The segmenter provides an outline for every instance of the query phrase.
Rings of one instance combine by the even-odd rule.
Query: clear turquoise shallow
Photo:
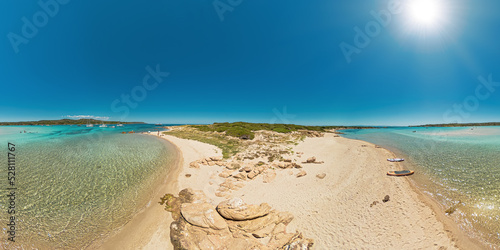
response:
[[[93,241],[108,234],[128,222],[135,213],[149,204],[154,188],[162,182],[168,172],[168,168],[175,160],[174,156],[175,150],[172,145],[161,139],[151,136],[139,134],[121,134],[122,131],[153,131],[159,128],[150,125],[126,125],[121,128],[88,128],[84,126],[32,126],[0,127],[0,137],[3,169],[0,184],[3,191],[7,187],[7,142],[16,144],[16,182],[18,190],[16,201],[17,234],[16,243],[7,247],[15,246],[28,248],[32,246],[44,249],[79,249],[89,245]],[[5,203],[7,199],[5,190],[0,199],[0,221],[3,235],[1,244],[6,244],[6,227],[8,216]]]
[[[446,209],[458,203],[456,212],[452,214],[462,228],[471,234],[482,239],[495,246],[500,247],[500,127],[468,127],[466,128],[390,128],[342,131],[345,137],[362,140],[383,146],[406,158],[405,167],[414,168],[417,174],[412,177],[425,192],[433,197]]]

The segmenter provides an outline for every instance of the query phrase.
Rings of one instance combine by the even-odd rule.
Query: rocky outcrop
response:
[[[217,210],[222,217],[229,220],[241,221],[245,220],[249,220],[264,216],[270,213],[271,207],[267,203],[263,203],[259,206],[255,205],[248,205],[244,203],[242,199],[238,198],[235,198],[222,202],[217,206]]]
[[[210,157],[203,159],[195,161],[194,161],[189,164],[191,168],[201,168],[199,167],[203,165],[208,166],[212,166],[216,165],[218,166],[227,167],[229,170],[232,166],[230,163],[223,161],[222,157]]]
[[[240,249],[244,250],[257,249],[312,249],[314,243],[312,239],[305,238],[301,233],[286,233],[286,227],[293,219],[293,215],[287,212],[274,211],[267,203],[256,205],[249,205],[239,198],[235,198],[222,202],[215,208],[201,191],[194,191],[190,189],[185,189],[180,192],[178,198],[169,193],[163,197],[161,204],[166,205],[166,209],[171,212],[174,220],[170,226],[170,239],[175,249]]]

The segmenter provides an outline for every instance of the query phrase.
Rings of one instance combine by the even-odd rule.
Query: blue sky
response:
[[[113,120],[177,123],[208,123],[226,121],[238,121],[336,125],[402,125],[434,123],[500,121],[500,49],[499,16],[500,2],[491,0],[465,1],[441,0],[439,18],[426,26],[415,23],[407,8],[409,1],[316,0],[312,1],[207,0],[199,1],[106,1],[46,0],[36,1],[5,0],[0,2],[0,85],[0,121],[55,119],[76,115],[108,117]],[[357,26],[370,40],[356,44]],[[390,19],[385,18],[385,27],[372,13],[389,13]],[[357,50],[348,56],[342,50],[343,43]],[[390,7],[398,3],[406,7],[392,14]],[[123,96],[130,96],[127,103]]]

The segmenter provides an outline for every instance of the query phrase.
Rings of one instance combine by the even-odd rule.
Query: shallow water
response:
[[[345,137],[367,141],[380,145],[399,153],[407,158],[406,164],[415,169],[417,174],[412,177],[423,190],[441,203],[445,209],[454,206],[458,209],[452,214],[462,228],[472,235],[487,241],[494,246],[500,247],[500,127],[467,127],[465,128],[394,128],[355,130],[344,130]]]
[[[126,125],[121,128],[91,128],[75,126],[32,126],[0,127],[0,149],[3,168],[1,172],[0,185],[3,190],[10,186],[7,180],[7,143],[12,143],[16,145],[16,233],[16,243],[7,242],[7,225],[10,216],[7,212],[7,191],[2,192],[0,207],[0,221],[3,235],[0,244],[7,248],[32,246],[44,249],[80,249],[124,225],[137,212],[149,204],[154,187],[164,181],[169,165],[173,164],[175,150],[172,145],[161,139],[151,136],[139,134],[121,134],[120,131],[152,131],[159,128],[149,125]]]

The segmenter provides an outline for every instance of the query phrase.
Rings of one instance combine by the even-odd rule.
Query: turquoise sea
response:
[[[344,137],[362,140],[380,145],[394,152],[399,156],[406,158],[404,167],[416,170],[416,174],[410,177],[419,188],[432,197],[446,209],[455,207],[456,211],[449,215],[457,221],[463,230],[474,236],[487,242],[496,248],[500,247],[500,127],[428,128],[424,127],[418,128],[407,127],[403,128],[391,128],[352,130],[344,130]]]
[[[157,199],[151,196],[155,187],[165,180],[170,165],[176,160],[174,146],[162,139],[136,132],[155,131],[161,128],[153,125],[142,124],[111,128],[76,126],[0,126],[0,160],[2,167],[0,174],[0,185],[2,192],[0,199],[0,220],[2,231],[2,237],[0,241],[0,249],[30,249],[34,247],[41,249],[82,249],[97,239],[106,236],[129,221],[134,214],[149,205],[155,205]],[[16,231],[15,244],[8,241],[10,217],[14,214],[8,214],[10,194],[8,178],[8,143],[15,144],[15,217]],[[122,134],[122,132],[136,131],[134,134]]]

